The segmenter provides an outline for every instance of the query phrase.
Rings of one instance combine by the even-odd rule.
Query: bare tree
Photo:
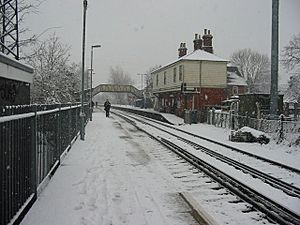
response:
[[[290,40],[289,45],[284,47],[282,51],[282,61],[281,61],[284,67],[288,70],[299,69],[300,65],[300,33],[297,35],[293,36],[292,40]]]
[[[285,97],[286,101],[291,102],[293,102],[300,103],[300,75],[299,73],[291,76],[288,82],[288,88],[285,94]]]
[[[293,36],[289,43],[289,45],[284,47],[282,51],[282,58],[281,62],[285,69],[293,74],[290,78],[288,82],[288,87],[285,98],[289,101],[294,102],[300,102],[300,33],[297,35]]]
[[[26,17],[27,18],[34,14],[38,14],[39,12],[39,8],[43,3],[47,1],[48,0],[18,0],[18,13],[19,33],[19,37],[20,55],[20,59],[23,60],[30,55],[25,53],[25,52],[29,52],[34,45],[38,42],[39,38],[50,30],[58,27],[50,27],[52,28],[46,27],[41,33],[37,34],[30,34],[31,29],[27,26],[25,26]]]
[[[153,71],[161,67],[162,66],[155,65],[157,66],[150,67],[148,71],[146,73],[146,87],[147,91],[152,92],[153,86],[153,78],[151,74],[152,72]]]
[[[23,53],[27,47],[32,47],[38,40],[38,38],[52,28],[45,28],[45,30],[39,34],[30,34],[30,28],[25,25],[26,18],[30,17],[33,14],[38,14],[38,9],[42,3],[48,0],[14,0],[18,3],[8,4],[13,7],[6,7],[4,12],[1,11],[0,24],[4,24],[3,18],[1,13],[5,13],[5,18],[8,18],[9,20],[6,19],[7,24],[6,30],[12,30],[16,29],[16,25],[15,18],[17,18],[18,28],[18,40],[19,52]],[[15,44],[12,42],[15,37],[16,33],[14,32],[9,35],[5,41],[8,46]],[[15,17],[15,10],[13,4],[17,4],[17,17]],[[4,28],[0,26],[0,32]],[[20,59],[24,59],[24,56],[21,56]]]
[[[113,67],[110,68],[110,77],[109,79],[110,83],[115,84],[121,84],[125,85],[128,84],[133,84],[133,82],[131,78],[128,73],[123,70],[120,66],[116,66],[115,68]]]
[[[259,92],[269,92],[270,88],[270,78],[271,80],[270,71],[270,60],[268,56],[254,51],[250,49],[243,49],[237,51],[232,54],[231,58],[231,62],[236,65],[237,65],[241,74],[246,80],[250,93]]]
[[[131,85],[135,84],[127,72],[126,72],[119,66],[115,66],[117,67],[111,67],[110,70],[110,75],[109,82],[112,84]],[[111,101],[118,104],[128,104],[128,94],[119,93],[115,93],[111,95],[115,98]]]
[[[35,72],[34,77],[32,88],[32,102],[37,103],[63,103],[68,102],[75,101],[75,92],[79,91],[80,79],[80,68],[76,63],[71,64],[69,61],[70,54],[69,53],[69,47],[61,43],[58,37],[53,33],[48,39],[41,43],[36,44],[33,51],[34,53],[31,57],[27,58],[27,63],[33,67]]]

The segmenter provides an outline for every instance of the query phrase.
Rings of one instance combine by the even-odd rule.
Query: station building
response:
[[[0,52],[0,106],[15,105],[19,105],[30,104],[30,86],[33,80],[33,68],[18,61]]]
[[[156,110],[174,113],[182,117],[185,109],[194,110],[201,110],[205,107],[221,104],[221,102],[229,97],[246,91],[247,86],[244,80],[237,72],[237,68],[232,65],[230,66],[228,71],[227,65],[229,61],[219,57],[213,53],[212,41],[213,37],[210,33],[210,30],[205,29],[201,39],[201,35],[195,34],[194,45],[194,51],[188,54],[187,53],[186,43],[181,43],[178,50],[179,54],[177,59],[163,66],[152,72],[153,84],[153,94],[155,97],[154,109]]]

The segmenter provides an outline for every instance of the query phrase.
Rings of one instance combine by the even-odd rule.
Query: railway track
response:
[[[155,122],[160,125],[153,125],[154,121],[148,119],[148,123],[145,118],[137,118],[137,116],[129,115],[113,112],[118,116],[124,119],[143,131],[162,144],[183,158],[197,168],[205,173],[224,187],[226,187],[229,191],[250,204],[257,210],[263,212],[271,220],[280,224],[300,224],[300,215],[287,207],[279,203],[264,195],[247,185],[206,162],[188,151],[181,144],[177,144],[160,135],[155,135],[146,129],[142,129],[141,126],[137,126],[137,122],[156,129],[157,130],[162,133],[167,133],[167,135],[171,136],[192,147],[197,151],[201,151],[231,166],[248,174],[251,174],[252,177],[261,179],[263,182],[268,184],[274,188],[281,190],[289,196],[300,199],[300,189],[297,187],[260,171],[209,149],[177,134],[171,131],[167,131],[160,126],[163,124]],[[264,160],[270,163],[295,173],[299,173],[299,171],[293,169],[269,160]],[[196,135],[184,131],[182,132],[195,137]],[[250,154],[246,154],[250,157],[255,157],[257,160],[257,156]],[[238,152],[244,154],[245,151],[238,149]],[[265,159],[258,156],[259,160],[263,160]],[[181,130],[177,129],[176,130],[181,132]]]

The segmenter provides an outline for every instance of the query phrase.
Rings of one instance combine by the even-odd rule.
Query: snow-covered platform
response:
[[[164,224],[182,225],[187,224],[197,224],[190,213],[190,209],[180,196],[169,174],[165,173],[151,152],[154,146],[149,146],[148,137],[127,124],[121,122],[111,114],[111,118],[106,118],[104,112],[97,109],[93,115],[93,121],[88,123],[86,130],[85,142],[78,139],[52,178],[22,222],[21,225],[74,225],[78,224],[95,225],[114,225],[123,224],[134,225],[153,224],[157,225]]]
[[[77,140],[49,183],[22,222],[21,225],[100,225],[117,225],[121,224],[134,225],[153,224],[157,225],[170,224],[174,225],[197,224],[190,212],[192,207],[185,202],[181,193],[185,191],[177,182],[173,175],[162,164],[167,164],[172,170],[174,162],[167,157],[161,156],[158,152],[165,152],[164,148],[134,127],[112,114],[110,118],[106,118],[103,109],[95,109],[93,116],[93,121],[87,124],[85,141]],[[181,119],[169,114],[161,114],[181,129],[247,150],[252,153],[260,155],[298,168],[299,150],[277,145],[272,141],[267,145],[240,143],[233,143],[228,140],[230,130],[219,128],[204,124],[185,125]]]

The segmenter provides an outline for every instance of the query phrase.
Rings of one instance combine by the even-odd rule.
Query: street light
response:
[[[143,79],[144,75],[146,76],[147,74],[139,74],[139,73],[136,75],[141,76],[141,91],[143,95],[143,108],[145,108],[145,91],[143,91],[143,83],[144,83]]]
[[[141,74],[139,73],[136,75],[141,76],[141,90],[143,90],[143,76],[148,74]]]
[[[80,139],[83,140],[84,140],[85,134],[85,128],[84,124],[85,122],[84,103],[84,74],[85,56],[85,37],[86,19],[87,3],[88,5],[87,0],[83,0],[83,28],[82,47],[82,74],[81,93],[81,110],[80,114],[81,120]]]
[[[93,106],[92,105],[92,82],[93,66],[93,49],[95,48],[99,48],[102,46],[100,45],[94,45],[92,46],[91,47],[91,61],[90,76],[90,121],[92,121]]]

